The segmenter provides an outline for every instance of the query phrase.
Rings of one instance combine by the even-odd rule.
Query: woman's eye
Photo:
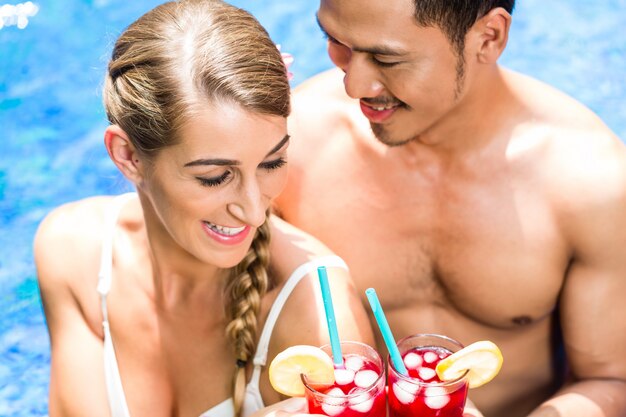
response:
[[[221,175],[217,177],[208,178],[200,177],[196,177],[200,182],[203,186],[211,187],[215,187],[220,185],[224,183],[231,175],[231,171],[226,171]]]
[[[287,162],[285,158],[280,158],[275,160],[261,163],[259,166],[264,169],[269,171],[280,168],[280,167],[284,166]]]

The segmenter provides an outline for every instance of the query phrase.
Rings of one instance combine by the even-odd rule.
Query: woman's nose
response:
[[[253,180],[246,183],[241,186],[237,195],[232,202],[227,205],[228,211],[235,217],[244,223],[256,227],[260,227],[266,219],[266,212],[268,204],[261,192],[259,184]]]

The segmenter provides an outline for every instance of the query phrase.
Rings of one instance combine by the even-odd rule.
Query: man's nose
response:
[[[383,86],[378,77],[378,72],[373,68],[371,63],[367,62],[367,55],[353,52],[351,61],[341,69],[344,71],[344,86],[347,94],[352,98],[356,99],[376,97],[382,92]]]

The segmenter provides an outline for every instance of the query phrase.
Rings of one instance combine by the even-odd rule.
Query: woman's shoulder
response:
[[[55,222],[67,220],[67,217],[80,216],[77,220],[84,218],[92,219],[105,211],[108,204],[111,200],[115,198],[114,196],[96,196],[88,197],[78,200],[65,203],[52,209],[44,219],[42,223],[51,222]]]
[[[271,240],[270,247],[270,261],[272,270],[278,273],[279,277],[286,279],[296,269],[300,266],[317,258],[331,256],[335,255],[326,245],[311,235],[296,227],[288,223],[279,217],[272,215],[270,218]]]
[[[61,241],[64,245],[79,244],[86,244],[91,236],[98,233],[103,225],[106,208],[108,203],[112,198],[107,196],[97,196],[66,203],[55,208],[48,213],[39,225],[35,238],[35,247],[42,250],[48,250],[60,246]],[[55,241],[58,245],[52,245]]]
[[[328,332],[324,315],[324,310],[317,270],[317,266],[327,266],[327,273],[334,306],[335,314],[342,338],[373,343],[373,338],[367,317],[349,273],[342,260],[338,257],[321,241],[279,218],[271,217],[272,235],[270,255],[272,272],[279,271],[278,276],[282,279],[277,290],[281,290],[288,280],[298,279],[285,301],[272,338],[270,356],[293,344],[301,344],[320,345],[326,343]]]
[[[69,285],[72,278],[89,270],[94,261],[97,262],[99,250],[101,246],[102,234],[107,207],[112,198],[107,196],[98,196],[67,203],[55,208],[41,221],[34,238],[34,254],[39,280],[54,280],[58,285],[60,280]]]
[[[270,303],[274,312],[279,312],[271,333],[266,359],[268,364],[281,352],[291,346],[298,345],[322,346],[328,343],[328,329],[317,270],[317,266],[327,265],[328,281],[333,302],[335,319],[340,339],[344,340],[359,341],[374,346],[374,339],[367,315],[347,269],[343,267],[336,267],[342,263],[329,248],[316,238],[277,217],[271,217],[270,222],[272,234],[270,248],[270,269],[274,278],[277,274],[282,281],[268,295],[266,303],[268,311]],[[269,382],[264,372],[262,384],[269,388]]]

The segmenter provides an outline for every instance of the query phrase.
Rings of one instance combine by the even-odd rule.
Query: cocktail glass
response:
[[[389,417],[462,417],[467,396],[468,386],[466,374],[455,380],[441,381],[436,374],[435,367],[440,360],[463,348],[459,342],[444,336],[432,334],[420,334],[407,337],[399,341],[397,345],[409,374],[408,376],[402,375],[395,369],[391,360],[388,361],[388,393]]]
[[[307,400],[309,414],[321,414],[333,417],[386,417],[385,383],[384,366],[382,359],[376,350],[369,346],[360,342],[344,341],[341,345],[344,367],[335,369],[335,382],[331,385],[318,383],[310,380],[302,374],[302,380],[305,386],[305,396]],[[330,344],[320,347],[331,357],[332,351]]]

